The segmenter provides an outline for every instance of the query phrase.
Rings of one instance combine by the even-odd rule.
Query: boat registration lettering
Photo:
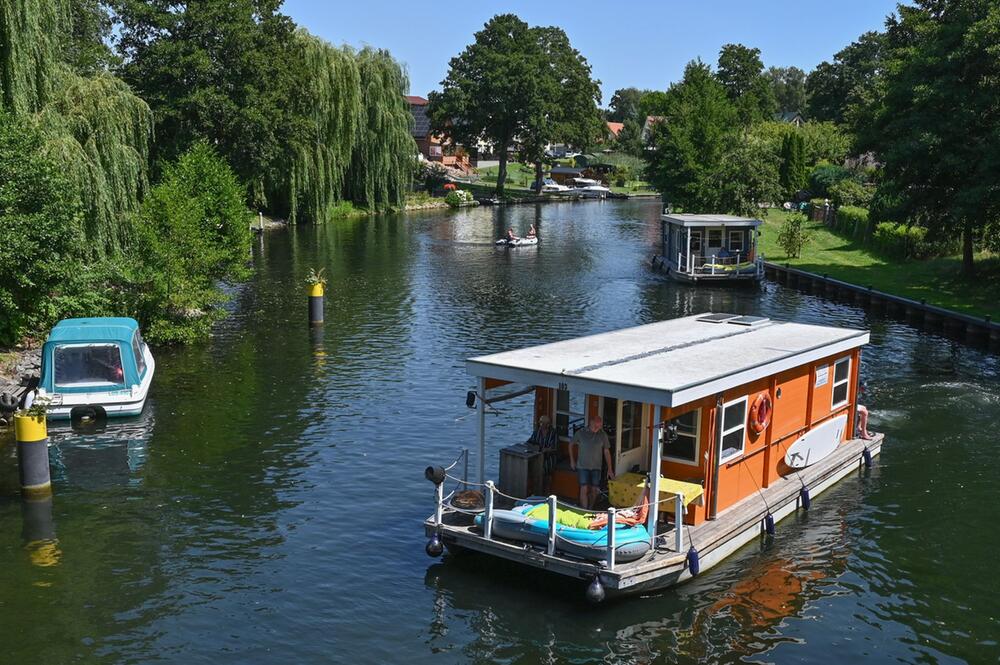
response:
[[[827,384],[829,377],[829,365],[824,365],[816,368],[816,377],[814,387],[818,388],[823,386]]]

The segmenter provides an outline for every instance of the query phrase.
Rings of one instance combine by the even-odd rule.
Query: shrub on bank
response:
[[[919,259],[928,258],[936,254],[935,247],[927,241],[927,228],[889,222],[883,222],[876,225],[873,237],[873,241],[877,250],[885,255],[900,259],[907,259],[914,258]]]
[[[809,241],[809,234],[805,227],[806,217],[799,213],[792,213],[787,216],[778,233],[777,240],[780,247],[784,250],[787,257],[792,258],[796,258],[800,255],[802,247]]]
[[[445,198],[445,202],[451,207],[456,208],[464,204],[473,201],[473,194],[467,190],[455,190],[450,192],[449,192]]]
[[[862,240],[866,237],[869,220],[869,212],[866,208],[846,205],[837,209],[836,214],[835,230],[844,235],[851,238]]]

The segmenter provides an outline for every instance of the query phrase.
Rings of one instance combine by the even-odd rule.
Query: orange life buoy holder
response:
[[[758,395],[751,406],[750,413],[750,423],[753,430],[758,434],[762,432],[769,426],[773,410],[773,404],[769,394],[765,392]]]

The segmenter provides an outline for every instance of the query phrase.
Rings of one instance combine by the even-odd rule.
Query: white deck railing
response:
[[[677,260],[677,270],[690,274],[698,273],[716,275],[714,274],[729,272],[726,268],[730,266],[735,266],[748,261],[749,253],[737,252],[733,256],[721,257],[715,254],[706,256],[698,254],[684,254],[678,251]],[[752,261],[759,271],[762,267],[762,257],[758,256]]]

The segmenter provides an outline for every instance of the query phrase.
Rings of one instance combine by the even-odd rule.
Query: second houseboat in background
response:
[[[673,214],[665,211],[661,216],[661,254],[654,256],[653,265],[661,269],[675,280],[694,283],[703,282],[756,282],[763,278],[763,257],[758,250],[759,227],[763,224],[762,220],[728,215],[704,214]]]

